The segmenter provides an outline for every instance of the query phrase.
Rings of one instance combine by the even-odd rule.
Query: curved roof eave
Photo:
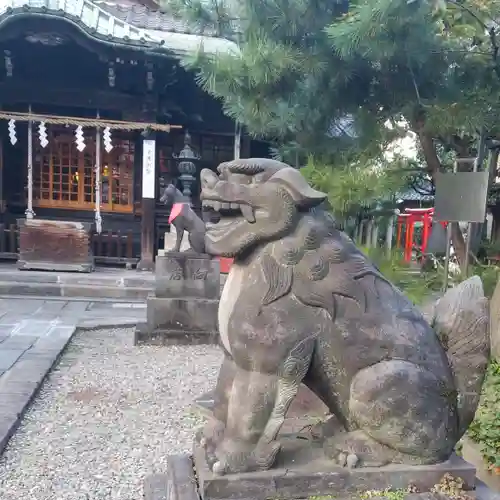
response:
[[[195,52],[202,46],[205,52],[214,54],[222,52],[227,53],[239,50],[235,43],[225,39],[198,35],[164,32],[138,28],[117,18],[89,0],[0,0],[0,27],[16,19],[24,17],[40,17],[60,19],[72,24],[88,37],[105,44],[126,47],[130,49],[160,55],[183,55],[190,52]]]

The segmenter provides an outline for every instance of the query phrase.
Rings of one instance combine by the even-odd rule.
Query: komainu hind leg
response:
[[[397,452],[389,447],[379,443],[369,436],[362,430],[356,430],[327,439],[324,446],[325,454],[341,466],[351,468],[361,465],[368,467],[377,467],[389,464],[397,461]]]
[[[457,439],[457,419],[456,404],[453,400],[453,394],[446,381],[438,378],[429,370],[421,366],[403,360],[386,360],[361,370],[352,380],[349,407],[351,432],[328,439],[325,445],[325,451],[329,457],[337,461],[343,466],[379,466],[391,463],[404,463],[409,465],[438,463],[449,458]]]

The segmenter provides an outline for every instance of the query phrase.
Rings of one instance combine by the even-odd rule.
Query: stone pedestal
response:
[[[351,469],[343,468],[324,458],[320,444],[307,443],[292,436],[282,436],[283,449],[274,468],[267,471],[217,476],[210,472],[206,464],[204,450],[195,447],[193,455],[168,456],[166,473],[147,477],[145,481],[145,499],[150,500],[260,500],[276,499],[291,500],[316,498],[342,500],[366,498],[369,492],[389,490],[399,497],[411,500],[445,500],[447,496],[433,494],[431,490],[438,484],[446,474],[464,480],[463,493],[471,498],[499,500],[498,496],[483,487],[480,495],[476,493],[475,467],[454,454],[448,461],[441,464],[420,466],[394,465]],[[404,493],[411,486],[417,493]]]
[[[181,343],[215,343],[217,339],[217,318],[220,293],[220,275],[219,262],[204,254],[173,252],[169,252],[164,256],[158,256],[156,262],[154,297],[148,297],[147,302],[147,323],[137,326],[136,333],[136,343],[160,344]]]

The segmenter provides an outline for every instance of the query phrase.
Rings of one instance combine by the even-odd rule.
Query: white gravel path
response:
[[[194,398],[213,388],[222,357],[219,349],[211,346],[133,347],[131,330],[119,329],[77,333],[57,368],[53,371],[0,461],[0,500],[142,500],[142,481],[147,474],[165,470],[165,456],[190,450],[194,431],[201,423],[201,418],[189,409]]]

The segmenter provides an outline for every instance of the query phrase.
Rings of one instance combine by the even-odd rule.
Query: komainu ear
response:
[[[326,194],[316,190],[311,187],[299,171],[291,167],[287,168],[284,168],[275,173],[267,182],[277,183],[284,187],[291,195],[296,205],[301,208],[311,208],[316,206],[323,202],[327,198]]]

